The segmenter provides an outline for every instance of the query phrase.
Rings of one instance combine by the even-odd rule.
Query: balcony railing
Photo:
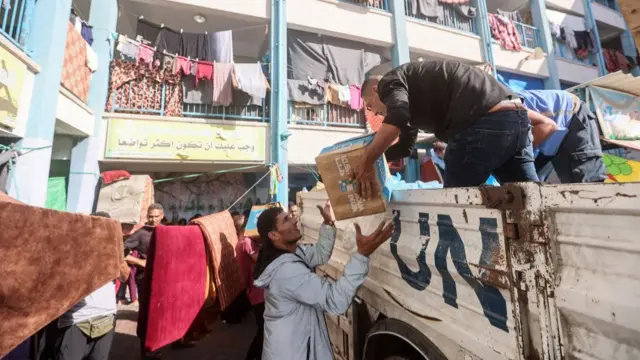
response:
[[[477,34],[474,19],[466,16],[459,12],[453,4],[438,4],[438,11],[441,16],[435,17],[427,17],[421,14],[413,9],[411,0],[405,0],[405,16],[416,19],[423,20],[458,30]]]
[[[385,11],[389,11],[388,0],[338,0],[341,2],[353,4],[374,9]]]
[[[146,84],[147,79],[143,79],[138,83],[128,87],[128,91],[112,95],[109,103],[108,110],[112,112],[142,114],[164,116],[174,116],[172,112],[168,111],[165,96],[174,92],[176,86],[182,86],[178,84],[160,83]],[[181,106],[181,115],[185,117],[214,118],[225,120],[233,120],[260,121],[265,122],[269,120],[268,107],[264,98],[261,105],[248,105],[244,106],[238,105],[220,106],[208,104],[193,104],[183,103],[176,106]],[[143,93],[135,89],[146,89]]]
[[[556,40],[554,40],[554,52],[557,57],[577,63],[584,65],[592,66],[596,66],[595,54],[590,54],[588,59],[584,59],[576,57],[574,50],[567,46],[567,45]]]
[[[539,29],[533,26],[513,21],[514,24],[517,30],[519,37],[520,42],[522,46],[526,48],[533,49],[539,46],[541,46]]]
[[[289,120],[290,124],[296,124],[339,127],[349,127],[364,128],[366,123],[363,111],[354,110],[350,108],[329,103],[322,105],[297,107],[293,102],[289,102]]]
[[[19,47],[22,48],[26,42],[27,28],[32,17],[32,11],[35,1],[36,0],[0,0],[0,33],[10,40]]]

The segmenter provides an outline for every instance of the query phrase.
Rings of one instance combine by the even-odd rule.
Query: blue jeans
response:
[[[510,110],[490,113],[475,120],[467,129],[453,136],[449,139],[445,157],[445,164],[444,187],[461,187],[478,186],[484,184],[491,173],[501,184],[515,182],[538,181],[534,161],[532,144],[531,125],[525,110]]]

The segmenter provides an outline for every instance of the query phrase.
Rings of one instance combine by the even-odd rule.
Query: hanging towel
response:
[[[194,75],[190,75],[186,77],[182,80],[184,96],[183,94],[183,102],[187,104],[213,104],[213,83],[210,81],[199,81],[197,85],[195,85],[196,79]]]
[[[176,73],[182,72],[183,76],[187,76],[191,74],[191,63],[187,58],[182,56],[178,56],[177,58],[176,56]]]
[[[145,281],[150,290],[146,309],[140,309],[147,312],[147,320],[145,336],[145,348],[153,351],[178,340],[183,337],[205,303],[207,274],[207,257],[204,238],[202,232],[198,226],[160,226],[155,228],[145,274]]]
[[[232,31],[225,31],[215,32],[207,35],[207,56],[206,60],[211,61],[230,64],[234,62],[233,51]]]
[[[98,67],[98,57],[96,53],[88,43],[85,44],[86,49],[87,63],[87,67],[93,72],[97,71]]]
[[[351,95],[349,86],[347,85],[339,85],[338,88],[338,95],[340,102],[347,103],[349,103],[351,99]]]
[[[438,17],[438,0],[412,0],[411,5],[412,15],[417,15],[419,14],[426,17]]]
[[[578,48],[578,44],[573,30],[567,27],[565,27],[565,41],[567,46],[574,50]]]
[[[339,86],[340,85],[333,84],[329,84],[326,89],[325,92],[325,101],[331,103],[338,105],[340,105]]]
[[[242,279],[240,268],[235,256],[235,247],[238,241],[232,217],[228,210],[193,220],[192,223],[198,225],[202,231],[206,240],[206,246],[212,262],[213,274],[221,310],[226,309],[245,289]]]
[[[522,18],[519,12],[517,11],[505,11],[498,9],[497,10],[497,14],[501,16],[513,21],[522,23]]]
[[[234,68],[235,76],[238,82],[239,89],[250,95],[265,98],[267,89],[264,75],[262,71],[262,66],[258,63],[250,63],[248,64],[234,64]]]
[[[356,85],[351,85],[349,86],[350,92],[350,105],[353,110],[361,110],[363,105],[362,102],[361,94],[361,90],[360,86]]]
[[[23,204],[0,192],[0,217],[2,221],[2,230],[0,234],[0,244],[2,283],[0,287],[0,297],[2,304],[0,311],[0,358],[65,312],[95,290],[118,277],[124,251],[120,224],[117,220],[52,210]]]
[[[233,84],[232,80],[233,68],[233,64],[229,63],[214,63],[213,84],[213,104],[227,106],[232,103],[232,98]]]

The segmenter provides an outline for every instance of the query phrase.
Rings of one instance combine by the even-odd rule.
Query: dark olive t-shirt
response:
[[[393,69],[382,78],[378,86],[378,95],[387,108],[387,114],[383,122],[397,127],[406,132],[412,128],[434,133],[441,140],[446,142],[448,138],[466,129],[473,120],[487,113],[492,107],[514,95],[494,77],[480,69],[473,66],[454,61],[444,60],[429,61],[408,63]]]

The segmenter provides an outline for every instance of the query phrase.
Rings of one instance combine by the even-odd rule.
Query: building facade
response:
[[[472,0],[462,5],[443,0],[436,5],[419,0],[242,0],[235,1],[161,0],[152,3],[140,0],[5,0],[0,8],[0,75],[3,87],[0,120],[0,150],[19,149],[22,154],[11,164],[7,188],[11,196],[29,204],[88,214],[93,209],[101,172],[122,169],[134,174],[150,174],[156,181],[156,200],[164,204],[171,220],[233,207],[240,209],[272,200],[287,202],[294,192],[315,185],[314,159],[323,147],[366,132],[367,122],[361,108],[348,100],[329,101],[295,89],[292,85],[316,86],[315,80],[328,81],[347,89],[357,89],[367,69],[382,63],[393,65],[429,59],[453,59],[472,64],[489,64],[495,75],[511,87],[530,89],[561,89],[585,82],[619,69],[637,74],[637,52],[632,38],[614,0]],[[212,46],[198,43],[217,38],[217,51],[199,52]],[[230,84],[217,82],[231,72],[225,81],[234,82],[228,94],[216,90]],[[182,73],[173,62],[184,61]],[[211,76],[207,75],[209,63],[213,63]],[[170,39],[181,39],[179,46]],[[278,171],[269,170],[277,163]]]

